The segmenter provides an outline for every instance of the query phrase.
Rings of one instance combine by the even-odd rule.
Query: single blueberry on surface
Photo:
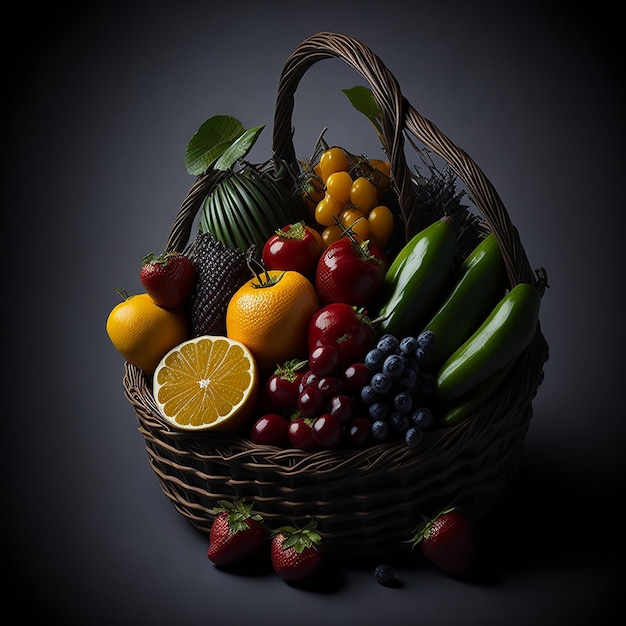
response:
[[[382,585],[387,585],[391,583],[394,579],[394,573],[392,567],[386,564],[381,564],[376,566],[374,573],[377,582]]]

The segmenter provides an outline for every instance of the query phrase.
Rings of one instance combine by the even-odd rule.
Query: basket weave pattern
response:
[[[317,518],[319,531],[329,549],[338,554],[366,555],[407,551],[407,534],[423,514],[432,514],[453,502],[474,523],[488,513],[508,486],[522,457],[525,437],[532,414],[532,402],[543,377],[543,365],[548,356],[548,346],[539,328],[506,384],[479,411],[454,428],[427,431],[423,446],[416,452],[402,442],[377,444],[360,450],[323,450],[315,453],[255,445],[246,437],[208,432],[192,434],[171,429],[162,418],[151,394],[151,381],[137,368],[126,363],[123,383],[125,395],[135,411],[151,464],[167,497],[184,517],[202,531],[208,532],[213,518],[210,511],[218,499],[247,498],[272,528],[285,524],[303,525],[312,517]],[[494,232],[500,244],[511,286],[535,280],[517,232],[494,188],[474,161],[404,99],[394,76],[368,48],[354,39],[335,33],[320,33],[302,43],[286,61],[279,84],[274,125],[273,147],[276,157],[295,165],[291,123],[295,90],[306,70],[317,61],[333,57],[345,61],[367,80],[382,112],[385,151],[389,159],[408,235],[421,229],[420,216],[415,200],[414,183],[405,158],[405,136],[411,136],[445,160],[463,181],[484,222],[485,230]],[[211,171],[195,180],[176,217],[166,247],[172,251],[186,248],[195,218],[203,199],[220,180],[222,173]]]

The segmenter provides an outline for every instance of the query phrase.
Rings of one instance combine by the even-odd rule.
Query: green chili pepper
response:
[[[436,371],[445,361],[477,328],[504,294],[506,287],[506,272],[498,242],[494,234],[490,233],[486,238],[481,241],[460,266],[458,281],[447,298],[423,330],[431,330],[435,336],[435,342],[429,354],[429,367]]]
[[[400,338],[417,333],[433,310],[444,289],[451,270],[455,252],[456,230],[451,217],[443,217],[416,234],[402,249],[392,263],[385,277],[379,301],[382,303],[375,317],[380,332],[392,334]]]
[[[520,283],[510,290],[495,307],[483,323],[464,344],[459,347],[441,367],[436,378],[436,393],[441,401],[450,402],[463,396],[523,352],[533,338],[537,328],[541,294],[536,286],[528,283]]]

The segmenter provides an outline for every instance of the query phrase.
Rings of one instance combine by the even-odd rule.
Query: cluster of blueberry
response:
[[[399,338],[391,334],[386,334],[380,338],[376,346],[367,353],[364,361],[369,373],[369,381],[361,389],[360,398],[366,406],[371,424],[371,434],[374,440],[385,441],[393,437],[403,437],[409,447],[414,448],[419,447],[424,435],[424,430],[431,426],[433,419],[431,411],[424,403],[427,398],[433,394],[435,387],[434,377],[425,368],[430,350],[435,340],[434,334],[428,330],[416,336]]]

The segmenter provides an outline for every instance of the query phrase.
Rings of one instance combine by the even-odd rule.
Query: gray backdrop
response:
[[[623,548],[612,503],[623,484],[623,273],[624,194],[623,47],[618,41],[617,14],[604,2],[560,12],[535,3],[395,2],[235,2],[218,8],[207,2],[183,0],[176,2],[109,2],[97,6],[54,3],[54,9],[20,10],[6,30],[16,30],[16,43],[3,54],[6,84],[3,186],[3,303],[4,387],[2,452],[5,606],[17,610],[15,624],[34,617],[71,624],[102,624],[315,623],[334,623],[523,624],[600,624],[616,604]],[[138,267],[144,253],[162,248],[179,204],[192,181],[182,165],[186,143],[203,120],[216,113],[237,116],[247,127],[268,124],[251,156],[263,161],[269,155],[276,86],[283,61],[302,39],[324,29],[346,33],[367,43],[395,74],[410,102],[472,156],[497,188],[519,230],[532,265],[547,267],[551,286],[542,303],[541,321],[552,351],[527,440],[526,458],[514,486],[480,534],[481,576],[473,584],[454,581],[426,567],[399,568],[400,589],[377,586],[370,567],[340,563],[321,590],[294,589],[266,570],[237,576],[217,571],[206,558],[207,540],[174,511],[150,469],[132,410],[121,393],[122,361],[104,333],[105,319],[117,300],[113,287],[139,291]],[[362,81],[338,61],[323,61],[312,68],[298,90],[294,120],[297,152],[305,158],[323,125],[328,127],[327,139],[356,151],[374,154],[379,148],[368,124],[353,111],[339,90]]]

